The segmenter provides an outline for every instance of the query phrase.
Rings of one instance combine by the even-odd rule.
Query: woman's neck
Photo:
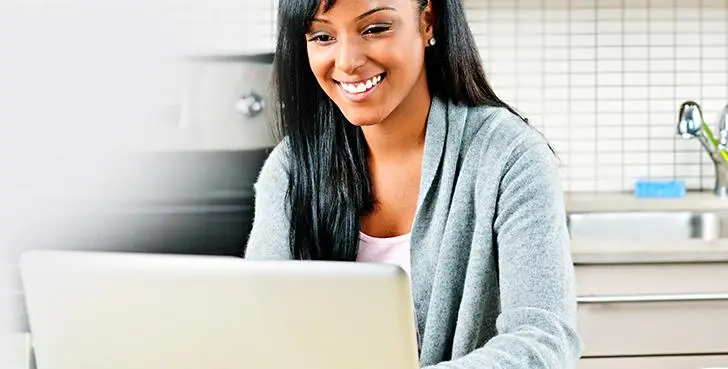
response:
[[[409,158],[413,154],[421,153],[424,146],[426,125],[431,103],[431,98],[424,73],[410,93],[400,104],[384,121],[372,126],[363,126],[362,130],[368,145],[370,154],[370,160],[382,162],[398,161]]]

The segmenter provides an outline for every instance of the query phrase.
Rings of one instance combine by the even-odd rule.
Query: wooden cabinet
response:
[[[722,366],[728,367],[728,263],[703,263],[677,264],[630,264],[576,265],[577,289],[579,297],[578,314],[578,328],[584,343],[581,368],[674,368],[697,369],[715,366],[722,360]]]

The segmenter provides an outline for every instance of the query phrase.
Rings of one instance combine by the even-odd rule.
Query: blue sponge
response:
[[[635,197],[640,198],[679,198],[684,197],[686,193],[686,189],[684,181],[680,180],[639,180],[635,182],[634,193]]]

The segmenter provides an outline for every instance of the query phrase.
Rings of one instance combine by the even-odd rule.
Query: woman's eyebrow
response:
[[[356,20],[360,20],[368,16],[381,11],[388,10],[395,11],[397,10],[391,7],[376,7],[356,17]]]
[[[391,7],[376,7],[356,17],[357,21],[375,13],[386,10],[396,11],[397,10]],[[313,22],[330,23],[328,20],[320,18],[313,18],[312,20]]]

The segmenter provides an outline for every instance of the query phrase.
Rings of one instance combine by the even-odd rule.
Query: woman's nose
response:
[[[359,68],[365,64],[366,58],[364,47],[359,42],[352,40],[339,43],[336,58],[336,67],[343,72],[349,74],[353,74]]]

